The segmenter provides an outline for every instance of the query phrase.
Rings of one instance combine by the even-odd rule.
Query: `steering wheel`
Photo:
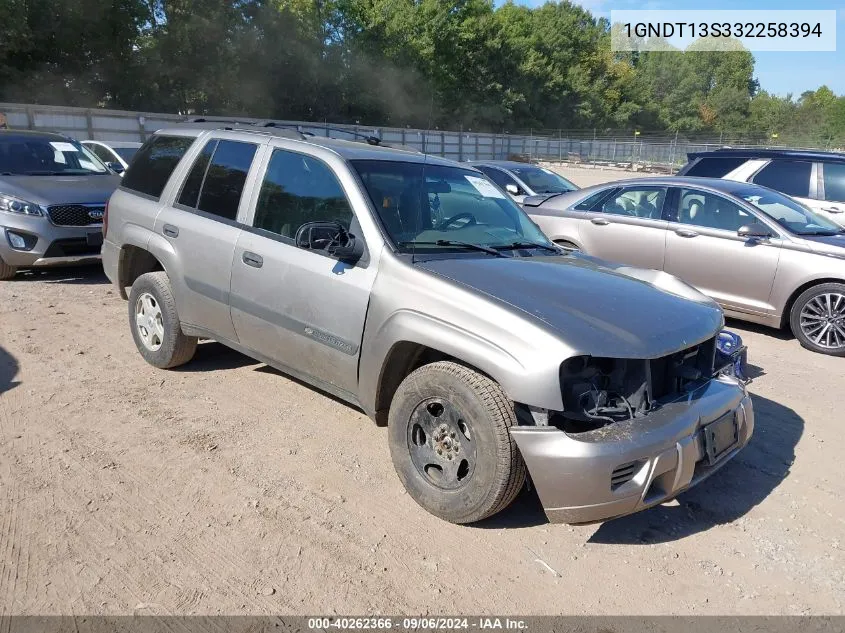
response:
[[[457,228],[463,228],[463,226],[471,226],[477,224],[477,220],[473,214],[468,212],[462,212],[451,217],[443,221],[438,225],[434,227],[437,230],[447,230],[450,225],[461,219],[465,219],[468,221],[461,227],[454,227]]]

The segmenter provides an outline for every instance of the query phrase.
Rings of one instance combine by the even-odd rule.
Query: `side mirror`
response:
[[[741,226],[737,232],[738,236],[745,238],[767,238],[772,236],[770,229],[766,226],[757,222]]]
[[[508,193],[515,196],[520,195],[520,191],[519,187],[515,184],[511,183],[508,183],[505,188]]]
[[[340,223],[331,221],[322,222],[308,222],[300,226],[295,235],[295,242],[298,247],[310,250],[321,250],[345,262],[353,263],[358,261],[364,254],[364,242],[348,232]]]
[[[121,175],[125,170],[122,164],[115,162],[106,162],[106,166],[113,171]]]

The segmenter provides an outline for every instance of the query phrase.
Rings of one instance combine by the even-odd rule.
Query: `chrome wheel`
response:
[[[800,325],[802,333],[812,342],[822,348],[833,350],[845,347],[845,295],[838,293],[823,293],[811,298],[803,307],[800,314]]]
[[[137,300],[135,308],[135,321],[138,332],[145,347],[152,351],[156,351],[160,349],[163,343],[164,337],[164,329],[162,319],[162,312],[159,304],[155,297],[149,293],[143,293]]]

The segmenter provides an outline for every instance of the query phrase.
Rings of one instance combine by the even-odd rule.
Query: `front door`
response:
[[[673,191],[666,241],[666,250],[664,270],[680,278],[714,299],[724,307],[737,312],[768,315],[776,311],[769,301],[780,254],[781,238],[751,239],[741,237],[737,234],[738,228],[758,220],[751,211],[718,194],[692,188],[679,188]]]
[[[376,266],[367,264],[367,255],[356,264],[341,262],[324,250],[299,247],[295,240],[298,229],[307,222],[337,222],[359,239],[363,238],[347,196],[332,168],[323,160],[306,154],[275,147],[270,155],[249,228],[242,232],[236,244],[232,266],[231,295],[232,318],[240,343],[276,364],[343,396],[356,393],[358,355]]]
[[[663,265],[666,229],[668,222],[661,217],[667,190],[667,186],[650,186],[640,185],[623,188],[608,198],[599,201],[596,207],[583,213],[578,228],[579,236],[583,250],[590,255],[642,268],[661,269]]]

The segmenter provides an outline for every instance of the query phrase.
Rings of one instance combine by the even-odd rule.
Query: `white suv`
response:
[[[793,150],[749,149],[722,149],[710,152],[688,154],[689,162],[678,172],[679,176],[715,177],[744,182],[751,182],[771,188],[791,196],[812,209],[840,225],[845,226],[845,154],[839,153]]]

